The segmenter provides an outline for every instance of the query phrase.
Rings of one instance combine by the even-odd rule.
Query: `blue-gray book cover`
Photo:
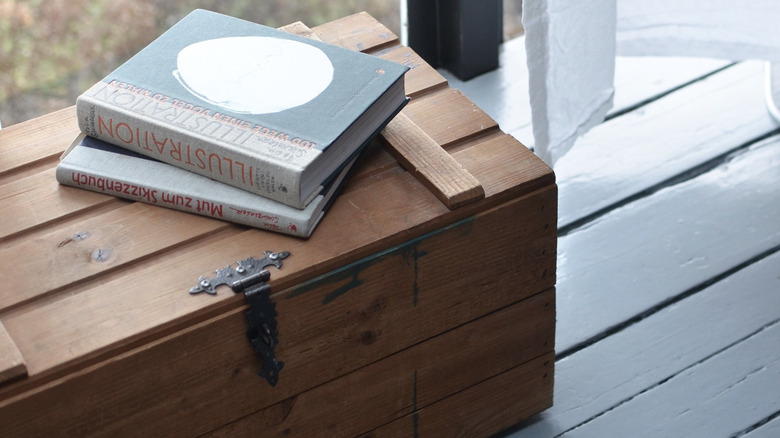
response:
[[[404,75],[408,67],[379,58],[210,11],[195,10],[125,63],[81,95],[76,102],[80,129],[88,135],[297,208],[303,208],[318,193],[321,183],[330,175],[393,114],[405,104]]]

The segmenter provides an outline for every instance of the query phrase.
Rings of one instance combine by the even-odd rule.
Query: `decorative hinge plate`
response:
[[[246,314],[248,328],[246,335],[255,352],[263,358],[263,367],[257,373],[266,379],[272,387],[278,382],[278,375],[284,364],[276,359],[274,350],[278,342],[278,335],[275,305],[270,299],[270,286],[266,283],[270,278],[270,272],[264,268],[275,265],[278,270],[282,265],[282,260],[290,256],[288,251],[278,252],[264,251],[264,257],[260,259],[250,258],[237,262],[236,269],[230,266],[217,270],[215,278],[200,277],[196,286],[190,289],[190,294],[204,293],[215,295],[217,286],[226,285],[236,293],[243,292],[250,307]]]

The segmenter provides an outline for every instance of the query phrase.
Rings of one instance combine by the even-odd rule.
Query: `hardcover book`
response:
[[[87,135],[301,209],[316,195],[322,182],[337,169],[405,103],[404,75],[408,67],[376,57],[205,10],[195,10],[145,48],[79,97],[76,105],[80,129]]]
[[[66,152],[56,169],[56,179],[61,184],[113,195],[124,198],[225,220],[253,227],[301,237],[309,237],[324,215],[357,158],[349,159],[344,167],[328,180],[324,187],[304,209],[298,209],[179,168],[87,136],[81,135]]]

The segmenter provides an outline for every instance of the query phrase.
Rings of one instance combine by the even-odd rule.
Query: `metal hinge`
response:
[[[284,363],[275,358],[274,349],[278,343],[278,334],[276,318],[275,304],[270,299],[270,285],[266,284],[270,277],[270,272],[264,268],[274,265],[278,270],[282,265],[282,260],[290,256],[290,252],[275,252],[265,251],[262,259],[249,258],[238,262],[235,269],[230,266],[217,270],[215,278],[200,277],[197,285],[190,289],[189,294],[205,293],[215,295],[217,286],[227,285],[236,293],[243,293],[250,307],[246,313],[247,323],[247,337],[255,352],[263,358],[263,366],[257,373],[266,379],[271,386],[275,386]]]

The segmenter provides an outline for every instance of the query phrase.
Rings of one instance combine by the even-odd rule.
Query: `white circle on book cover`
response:
[[[333,78],[333,66],[326,54],[317,47],[293,40],[270,37],[248,36],[244,37],[230,37],[207,40],[191,44],[180,51],[177,57],[177,70],[173,73],[183,86],[195,95],[212,104],[233,112],[259,114],[275,113],[302,105],[314,99],[328,87]]]

